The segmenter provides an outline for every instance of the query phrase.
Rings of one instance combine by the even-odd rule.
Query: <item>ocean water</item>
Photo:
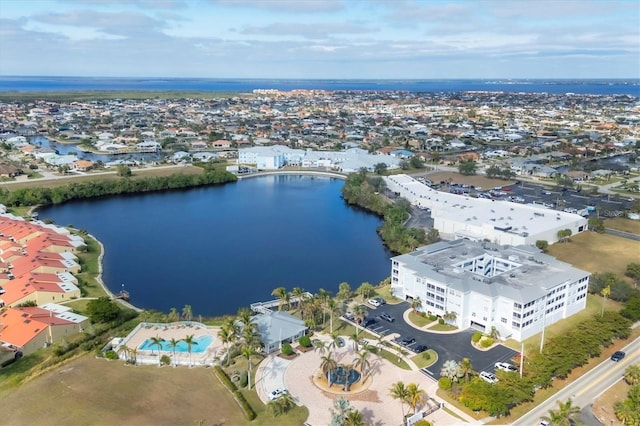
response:
[[[324,80],[310,79],[218,79],[196,78],[136,78],[90,77],[4,76],[0,76],[0,92],[16,91],[21,92],[48,91],[103,90],[160,91],[194,91],[239,93],[250,92],[256,89],[275,89],[286,91],[297,89],[339,91],[404,91],[416,93],[431,92],[491,91],[562,94],[567,93],[608,95],[621,94],[640,96],[640,79],[584,80],[496,79],[488,80],[476,79],[454,80],[433,79],[415,80],[344,80],[328,79]]]

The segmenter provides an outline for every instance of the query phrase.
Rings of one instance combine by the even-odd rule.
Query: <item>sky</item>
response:
[[[470,78],[640,78],[640,0],[232,0],[0,0],[0,75],[65,76],[329,79],[447,79]]]

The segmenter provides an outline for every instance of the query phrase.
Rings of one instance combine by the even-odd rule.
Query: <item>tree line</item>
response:
[[[230,172],[217,170],[207,170],[203,173],[198,175],[175,174],[168,176],[145,177],[133,179],[125,178],[114,180],[100,180],[85,182],[75,182],[54,188],[36,187],[22,188],[11,191],[0,189],[0,203],[10,207],[58,204],[76,199],[80,199],[114,195],[170,190],[235,182],[238,178]]]
[[[409,217],[410,204],[406,199],[401,198],[391,203],[380,194],[386,187],[384,180],[379,176],[368,177],[366,169],[362,169],[358,172],[349,174],[342,189],[342,197],[349,205],[355,205],[384,218],[384,223],[378,228],[378,232],[384,243],[394,253],[406,253],[414,250],[420,246],[439,241],[439,233],[434,228],[427,233],[422,228],[408,228],[403,225]]]

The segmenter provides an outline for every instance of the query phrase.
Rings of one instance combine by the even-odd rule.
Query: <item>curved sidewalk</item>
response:
[[[418,330],[429,333],[440,334],[453,334],[460,333],[466,330],[456,328],[455,330],[448,331],[430,330],[429,327],[439,324],[437,320],[430,323],[426,325],[421,327],[415,324],[410,320],[409,315],[413,310],[411,308],[406,310],[403,314],[403,318],[406,324]]]

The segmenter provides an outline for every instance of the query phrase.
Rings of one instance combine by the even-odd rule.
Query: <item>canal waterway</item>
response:
[[[131,293],[132,303],[142,308],[168,312],[171,307],[181,308],[189,303],[195,315],[210,316],[236,313],[237,309],[253,302],[273,299],[271,293],[274,288],[284,286],[289,290],[297,286],[313,293],[323,288],[336,294],[339,283],[348,282],[354,290],[364,281],[376,284],[390,275],[390,254],[384,247],[375,229],[382,223],[378,217],[348,206],[341,197],[342,180],[328,177],[271,175],[246,179],[229,185],[179,191],[76,201],[39,209],[40,219],[52,219],[60,226],[70,225],[87,230],[105,245],[103,280],[114,293],[123,287]]]

